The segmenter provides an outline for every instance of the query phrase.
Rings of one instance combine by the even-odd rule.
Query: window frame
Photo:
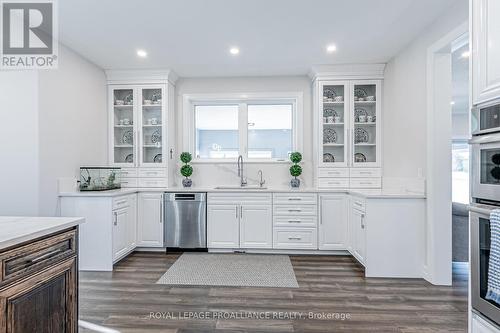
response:
[[[196,140],[195,107],[201,105],[238,105],[238,121],[239,143],[238,151],[244,158],[246,163],[288,163],[288,158],[248,158],[248,104],[255,105],[292,104],[292,151],[302,151],[303,143],[303,92],[281,92],[279,93],[266,93],[210,94],[183,94],[183,150],[190,152],[193,156],[193,163],[212,163],[216,164],[227,163],[234,163],[235,158],[197,158],[195,154],[196,150]]]

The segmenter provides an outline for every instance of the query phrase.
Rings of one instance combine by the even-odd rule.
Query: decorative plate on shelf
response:
[[[368,133],[365,129],[361,128],[356,128],[354,132],[354,139],[356,144],[359,143],[367,143],[369,139]]]
[[[364,154],[360,153],[355,153],[354,155],[354,159],[356,163],[363,163],[367,161],[366,156]]]
[[[324,88],[323,92],[323,96],[329,99],[333,99],[336,95],[336,94],[333,89],[325,88]]]
[[[339,116],[338,112],[336,110],[332,109],[324,109],[323,114],[324,117],[328,117],[331,116],[335,117]]]
[[[161,93],[161,91],[159,90],[155,90],[153,94],[152,94],[150,99],[154,102],[155,102],[161,99],[162,98]]]
[[[128,154],[125,158],[125,162],[128,163],[133,163],[133,154]]]
[[[359,116],[367,116],[368,114],[368,113],[365,109],[361,108],[356,108],[354,112],[354,114],[355,122],[359,122]]]
[[[161,133],[159,129],[157,130],[155,130],[151,136],[151,141],[153,144],[160,143],[161,143]]]
[[[336,143],[337,141],[337,134],[335,130],[332,128],[328,127],[323,129],[323,143],[325,144],[332,143]]]
[[[130,130],[126,131],[125,131],[122,136],[122,143],[124,144],[128,144],[132,145],[133,143],[133,132]]]
[[[324,153],[323,156],[323,162],[327,163],[331,163],[335,162],[335,160],[334,156],[330,153]]]
[[[155,163],[161,163],[162,161],[162,154],[158,154],[154,156],[153,161]]]
[[[126,105],[132,105],[133,103],[133,94],[131,93],[127,95],[124,99]]]
[[[354,91],[354,96],[360,98],[364,98],[368,95],[367,94],[365,90],[361,88],[355,88]]]

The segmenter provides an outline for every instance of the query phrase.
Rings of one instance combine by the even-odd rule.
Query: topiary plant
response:
[[[188,152],[182,152],[180,156],[180,160],[185,164],[180,168],[180,174],[186,178],[182,180],[182,182],[184,187],[190,187],[192,184],[192,180],[188,178],[193,174],[193,170],[192,166],[188,164],[192,159],[192,155]]]
[[[301,153],[297,152],[294,152],[290,154],[290,159],[293,164],[290,168],[290,174],[295,178],[291,180],[291,186],[294,187],[299,187],[300,185],[300,180],[296,178],[302,174],[302,167],[297,163],[301,163],[302,157]]]

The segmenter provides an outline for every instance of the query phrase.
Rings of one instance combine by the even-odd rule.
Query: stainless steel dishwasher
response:
[[[206,248],[206,193],[170,193],[168,192],[164,194],[164,219],[164,234],[165,246],[173,248],[193,249]]]

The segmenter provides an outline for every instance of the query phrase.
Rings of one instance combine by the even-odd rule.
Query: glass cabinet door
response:
[[[148,87],[146,88],[140,88],[141,128],[141,145],[140,149],[141,153],[141,160],[139,164],[153,166],[163,164],[164,154],[164,143],[166,124],[166,119],[164,119],[164,89],[161,87]]]
[[[354,166],[374,166],[378,164],[379,154],[378,149],[379,137],[379,126],[378,126],[380,119],[376,119],[379,115],[379,91],[377,82],[363,82],[353,84],[352,91],[353,110],[351,120],[353,124],[352,129],[352,142],[353,146],[352,153],[352,162]]]
[[[320,165],[324,167],[331,166],[347,166],[347,131],[349,119],[348,114],[348,108],[346,100],[346,94],[348,91],[348,86],[340,82],[321,82],[319,88],[320,92],[319,101],[321,115],[320,116]]]
[[[112,144],[113,142],[113,163],[126,166],[134,166],[136,157],[135,154],[134,115],[135,111],[134,102],[134,90],[131,88],[114,88],[111,93],[112,95],[113,111],[112,115],[113,129]]]

